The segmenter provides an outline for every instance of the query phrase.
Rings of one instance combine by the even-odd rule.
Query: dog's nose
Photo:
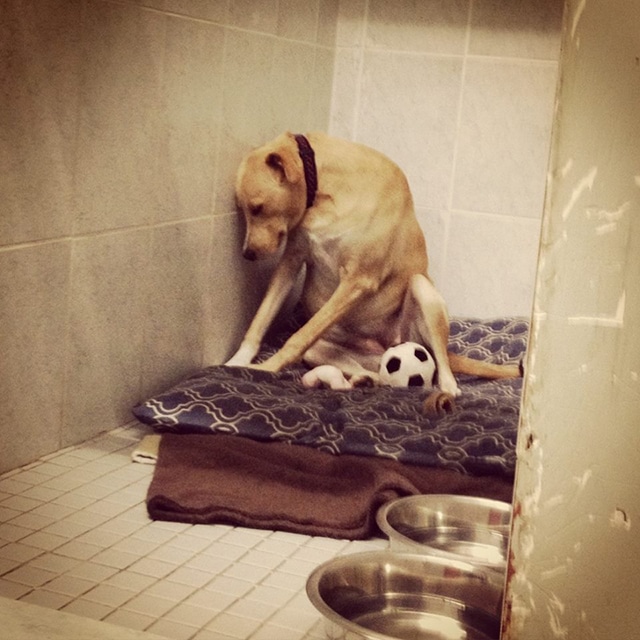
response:
[[[256,261],[257,256],[256,252],[252,249],[248,248],[243,251],[243,257],[248,260],[252,261]]]

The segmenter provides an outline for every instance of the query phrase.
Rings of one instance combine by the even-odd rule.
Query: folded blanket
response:
[[[487,497],[510,502],[512,489],[510,481],[494,477],[473,477],[450,470],[406,465],[393,460],[344,454],[337,456],[312,448],[277,442],[264,443],[229,435],[165,434],[161,438],[157,462],[147,496],[147,508],[151,518],[197,524],[221,523],[349,539],[364,539],[376,533],[375,513],[382,504],[399,497],[423,493],[449,493]]]

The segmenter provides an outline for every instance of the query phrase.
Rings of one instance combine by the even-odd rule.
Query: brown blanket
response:
[[[151,518],[197,524],[220,523],[349,539],[364,539],[376,533],[375,512],[382,504],[399,497],[423,493],[445,493],[471,495],[511,501],[512,485],[508,480],[491,477],[473,477],[449,470],[412,466],[381,458],[346,455],[337,456],[307,447],[276,442],[264,443],[229,435],[164,434],[161,439],[156,467],[147,495],[147,508]]]

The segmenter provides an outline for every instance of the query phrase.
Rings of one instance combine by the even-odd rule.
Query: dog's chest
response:
[[[340,238],[334,235],[326,233],[310,231],[305,232],[307,244],[308,258],[308,262],[312,269],[316,270],[316,275],[332,279],[339,277],[340,249]]]

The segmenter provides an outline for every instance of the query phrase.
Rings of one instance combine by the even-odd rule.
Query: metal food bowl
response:
[[[327,638],[335,640],[498,640],[500,632],[500,617],[503,581],[498,579],[495,571],[465,563],[446,560],[442,558],[411,554],[397,554],[387,550],[357,553],[337,558],[318,567],[307,580],[307,593],[311,601],[324,617]]]
[[[435,495],[421,495],[398,499],[388,503],[378,510],[376,517],[378,526],[389,538],[391,550],[404,553],[422,553],[455,560],[462,560],[504,571],[506,567],[509,531],[512,508],[508,503],[494,500],[464,496],[439,494]]]

